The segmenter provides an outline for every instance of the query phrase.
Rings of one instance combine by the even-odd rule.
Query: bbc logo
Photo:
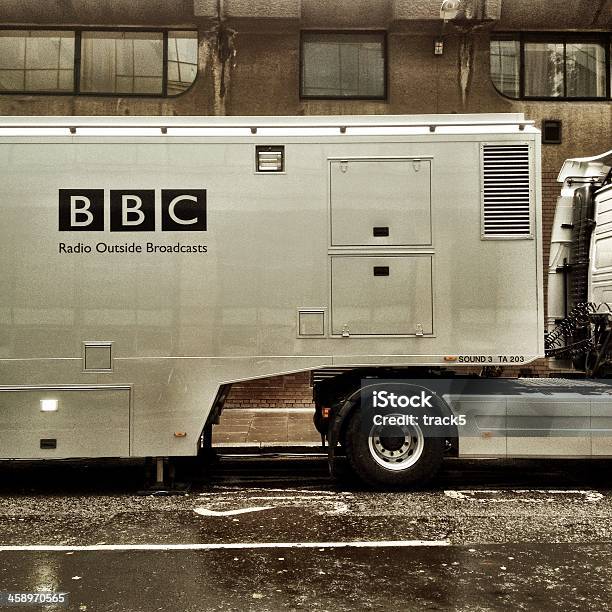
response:
[[[110,190],[110,232],[152,232],[156,230],[156,190]],[[59,189],[59,231],[105,231],[105,191],[101,189],[79,190]],[[161,231],[207,231],[206,203],[206,190],[189,190],[165,189],[161,192]]]

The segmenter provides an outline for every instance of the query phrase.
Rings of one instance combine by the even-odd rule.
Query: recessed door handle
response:
[[[389,235],[389,227],[387,226],[377,226],[373,227],[373,236],[376,237],[388,237]]]
[[[373,268],[373,272],[374,276],[389,276],[390,273],[389,266],[374,266]]]

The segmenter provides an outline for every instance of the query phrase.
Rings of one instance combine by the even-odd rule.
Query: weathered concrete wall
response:
[[[65,25],[102,25],[161,26],[194,25],[193,0],[0,0],[0,24]]]
[[[531,0],[503,0],[499,28],[517,30],[546,30],[550,31],[570,29],[587,29],[591,28],[609,30],[612,26],[612,0],[581,0],[559,1]]]
[[[352,0],[348,2],[340,2],[332,0],[302,0],[301,26],[307,28],[379,28],[386,29],[392,19],[393,3],[388,0]]]
[[[236,55],[234,64],[230,70],[230,88],[229,101],[227,109],[230,115],[270,115],[297,114],[299,102],[299,33],[286,34],[281,32],[271,32],[265,35],[250,32],[236,34]]]

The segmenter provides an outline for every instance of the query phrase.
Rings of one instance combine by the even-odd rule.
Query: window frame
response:
[[[388,101],[388,38],[386,30],[376,29],[305,29],[300,31],[299,54],[299,98],[302,100],[356,100],[379,101]],[[376,35],[382,37],[383,65],[383,95],[377,96],[358,95],[342,96],[310,95],[304,93],[303,88],[304,52],[305,35],[306,36],[311,34],[328,35]]]
[[[114,27],[82,27],[78,28],[57,26],[9,26],[0,25],[0,31],[31,31],[74,32],[73,87],[73,91],[55,91],[51,90],[39,91],[15,90],[0,90],[0,95],[70,96],[126,98],[176,98],[188,92],[195,83],[199,75],[199,67],[196,63],[196,77],[186,90],[174,95],[168,95],[168,41],[170,32],[194,32],[197,46],[199,49],[199,33],[197,29],[172,27],[171,28],[133,27],[120,28]],[[82,35],[85,32],[145,33],[156,34],[162,33],[162,93],[124,93],[102,92],[80,92],[81,75]]]
[[[49,27],[41,26],[12,26],[0,26],[0,31],[7,31],[16,32],[20,31],[29,32],[47,32],[60,34],[69,32],[73,34],[74,48],[74,56],[78,53],[77,47],[78,43],[78,38],[76,30],[71,27],[67,27],[53,26]],[[66,90],[25,90],[0,90],[0,94],[5,95],[47,95],[60,96],[73,95],[76,79],[76,74],[74,68],[74,57],[73,58],[73,87],[72,91]]]
[[[611,56],[612,34],[607,32],[493,32],[489,41],[515,41],[519,43],[519,97],[512,97],[501,91],[495,85],[491,73],[491,65],[489,60],[489,77],[492,84],[498,94],[510,100],[541,101],[588,102],[609,102],[611,98]],[[525,96],[525,79],[526,75],[525,54],[525,43],[539,43],[562,44],[564,49],[563,72],[564,77],[563,82],[564,96]],[[573,43],[598,44],[603,45],[605,60],[605,92],[603,96],[567,96],[567,77],[566,46]]]

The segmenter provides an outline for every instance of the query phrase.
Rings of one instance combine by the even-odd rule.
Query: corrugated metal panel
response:
[[[530,150],[528,144],[483,144],[482,149],[482,192],[483,202],[482,235],[487,238],[524,238],[531,237],[532,220],[531,215],[530,166]]]

